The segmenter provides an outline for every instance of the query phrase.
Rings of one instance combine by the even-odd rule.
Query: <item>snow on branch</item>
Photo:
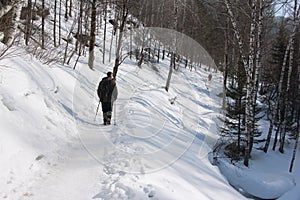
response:
[[[10,11],[13,7],[12,5],[8,5],[4,6],[1,5],[0,12],[0,18]]]

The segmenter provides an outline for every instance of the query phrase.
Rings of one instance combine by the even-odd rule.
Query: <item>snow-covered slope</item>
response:
[[[34,59],[24,55],[1,61],[1,116],[0,165],[1,198],[8,199],[145,199],[243,199],[243,197],[229,185],[218,169],[210,164],[207,157],[216,138],[216,118],[220,103],[216,95],[220,92],[221,76],[214,72],[212,81],[207,81],[209,72],[200,68],[196,73],[183,68],[173,74],[170,93],[165,92],[164,87],[169,59],[157,66],[155,71],[147,64],[138,69],[133,61],[127,60],[120,68],[117,81],[120,96],[115,106],[116,110],[114,118],[116,125],[106,126],[101,125],[102,121],[101,110],[94,122],[97,104],[96,89],[99,81],[107,70],[112,70],[112,64],[103,65],[97,64],[95,71],[89,70],[83,57],[76,71],[64,66],[43,66]],[[169,103],[175,98],[174,104]]]
[[[139,69],[135,60],[128,59],[120,66],[117,78],[119,97],[114,106],[113,121],[116,125],[102,126],[101,107],[94,121],[98,102],[96,91],[99,82],[108,70],[112,71],[113,63],[106,61],[105,65],[101,64],[102,55],[96,50],[95,70],[90,70],[87,65],[87,57],[81,57],[75,71],[70,67],[57,64],[50,66],[44,65],[26,54],[22,48],[14,49],[18,56],[0,60],[0,110],[1,114],[0,129],[0,199],[60,200],[105,199],[206,199],[246,199],[228,183],[227,178],[236,188],[265,197],[276,197],[289,190],[281,199],[299,199],[299,189],[300,173],[296,170],[282,180],[278,180],[277,173],[284,176],[288,167],[283,164],[289,162],[291,145],[287,145],[286,155],[279,155],[275,152],[264,156],[258,151],[254,152],[250,170],[240,166],[236,168],[226,163],[220,167],[227,180],[221,173],[217,167],[210,164],[208,157],[217,138],[217,117],[220,111],[221,99],[217,96],[221,93],[222,78],[220,73],[210,72],[203,68],[193,72],[184,68],[174,72],[171,82],[170,92],[166,92],[164,88],[170,62],[169,57],[157,64],[145,64]],[[295,170],[300,165],[299,159],[296,159]],[[270,186],[266,192],[262,187],[258,191],[258,187]],[[212,80],[208,81],[208,75],[212,74]],[[109,34],[112,27],[108,26]],[[274,188],[279,189],[273,192]]]

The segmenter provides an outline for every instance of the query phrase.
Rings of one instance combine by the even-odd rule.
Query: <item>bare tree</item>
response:
[[[89,52],[89,58],[88,65],[90,69],[93,69],[94,65],[94,55],[95,43],[96,35],[95,37],[96,25],[96,21],[97,9],[96,4],[97,0],[93,0],[92,3],[92,8],[91,25],[90,35]]]
[[[26,24],[25,42],[26,45],[28,45],[29,40],[31,33],[31,29],[32,13],[32,0],[28,0],[27,5],[27,9]]]
[[[107,27],[107,18],[108,6],[108,2],[109,1],[105,0],[104,5],[104,28],[103,32],[104,30],[103,39],[103,51],[102,49],[103,53],[103,64],[105,63],[106,47],[106,43]]]
[[[61,21],[62,7],[62,0],[59,0],[59,38],[58,36],[59,40],[58,43],[60,46],[61,42],[61,29],[62,25],[61,27]]]
[[[297,112],[297,117],[296,115],[297,120],[297,124],[295,130],[295,142],[292,157],[290,164],[289,172],[291,173],[293,169],[295,158],[296,160],[296,155],[299,141],[300,127],[300,101],[298,97]],[[298,73],[297,78],[298,84],[298,88],[297,86],[298,92],[298,96],[300,92],[300,60],[299,58],[298,63],[298,69],[297,67]]]
[[[113,71],[113,76],[116,78],[118,70],[119,67],[122,61],[121,56],[121,51],[123,36],[125,29],[125,27],[128,15],[129,15],[129,10],[128,8],[129,0],[123,0],[119,6],[120,10],[120,24],[118,29],[119,31],[118,40],[116,41],[117,43],[116,52],[116,56]]]
[[[73,4],[73,0],[70,0],[69,14],[69,17],[72,17],[72,10]]]
[[[13,43],[14,39],[15,39],[18,32],[18,26],[20,18],[23,0],[21,0],[17,1],[7,2],[3,8],[0,8],[0,17],[4,16],[6,14],[10,16],[7,16],[7,23],[4,31],[4,35],[2,41],[4,43],[9,46]]]
[[[68,19],[68,0],[65,0],[65,15],[64,16],[67,21]]]
[[[173,68],[175,68],[175,54],[177,53],[172,51],[171,54],[171,58],[169,67],[169,71],[167,80],[165,88],[166,91],[168,91],[170,86],[171,79],[173,71]],[[174,11],[173,15],[174,19],[173,24],[173,29],[176,30],[177,30],[178,22],[178,0],[174,0]],[[175,37],[175,41],[177,40]],[[177,46],[176,43],[175,46]],[[176,49],[173,50],[176,51]]]
[[[224,32],[225,36],[225,41],[224,56],[224,60],[223,67],[224,65],[223,72],[223,96],[222,109],[225,110],[226,108],[226,101],[227,83],[228,76],[229,58],[229,26],[230,20],[228,16],[226,22],[226,27]]]
[[[251,6],[251,20],[249,36],[249,49],[248,58],[247,58],[244,44],[241,32],[238,27],[238,24],[234,15],[231,2],[230,0],[224,0],[225,5],[227,9],[232,25],[234,33],[238,43],[239,49],[243,64],[246,76],[246,92],[245,120],[246,144],[245,148],[244,163],[245,166],[249,166],[249,160],[253,146],[254,138],[254,134],[255,118],[254,114],[256,101],[256,96],[258,84],[256,84],[258,80],[259,76],[260,61],[261,47],[261,42],[262,24],[260,21],[262,20],[262,16],[257,17],[258,10],[263,8],[260,3],[258,8],[258,0],[253,0]]]
[[[284,154],[284,149],[283,151],[285,141],[288,112],[288,95],[290,91],[291,80],[292,70],[294,63],[294,55],[295,51],[294,50],[295,40],[297,29],[299,25],[299,19],[300,5],[298,5],[298,1],[296,0],[294,1],[293,22],[293,30],[291,35],[290,38],[288,46],[289,48],[289,60],[288,65],[289,63],[288,71],[288,75],[287,84],[286,88],[284,92],[286,94],[286,98],[285,98],[283,107],[284,112],[283,121],[280,128],[280,144],[279,151]],[[281,75],[280,84],[280,91],[279,91],[282,95],[280,96],[283,96],[282,92],[282,87],[284,74],[285,70],[285,66],[283,66],[283,70]],[[287,65],[286,63],[283,65]]]
[[[41,42],[43,50],[45,47],[45,0],[42,0],[42,31],[41,36],[42,42]]]
[[[56,11],[57,13],[57,0],[54,0],[54,16],[53,31],[53,37],[54,47],[58,46],[57,45],[56,40],[56,27],[57,15]],[[30,0],[29,0],[27,1],[32,1]]]

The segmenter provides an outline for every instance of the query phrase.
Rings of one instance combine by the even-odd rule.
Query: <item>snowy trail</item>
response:
[[[28,60],[23,63],[22,58],[17,58],[9,65],[15,65],[20,77],[27,77],[19,80],[17,88],[10,87],[14,81],[9,79],[13,72],[5,74],[2,95],[2,103],[0,108],[8,114],[8,121],[18,122],[24,119],[29,121],[17,130],[18,138],[24,138],[24,143],[31,145],[32,152],[27,150],[21,155],[16,148],[16,155],[21,156],[26,155],[26,163],[18,157],[15,163],[21,163],[29,166],[22,171],[11,169],[16,176],[26,176],[19,185],[4,178],[8,183],[3,196],[7,199],[31,199],[35,200],[46,199],[64,200],[99,199],[107,200],[132,199],[186,199],[187,195],[191,199],[234,199],[243,197],[231,187],[217,169],[208,162],[207,155],[215,138],[215,128],[213,118],[219,105],[210,99],[215,89],[213,83],[208,93],[204,87],[205,77],[201,75],[202,71],[195,75],[184,71],[175,73],[172,82],[172,88],[168,94],[163,90],[164,79],[167,69],[161,67],[159,73],[154,73],[146,65],[142,70],[134,67],[133,63],[126,63],[120,68],[118,86],[120,95],[116,104],[117,125],[108,127],[100,125],[102,118],[100,109],[97,120],[93,121],[98,100],[95,90],[106,69],[102,66],[94,71],[89,70],[82,62],[78,68],[77,72],[65,67],[51,68],[39,66],[37,62]],[[13,123],[2,122],[14,127]],[[7,141],[15,141],[7,136]],[[174,104],[169,102],[176,97]],[[194,80],[194,86],[189,83]],[[19,188],[14,193],[13,188]],[[10,149],[4,146],[5,151]],[[19,94],[18,98],[13,96]]]
[[[90,96],[91,99],[82,106],[82,99],[78,98],[81,105],[75,106],[76,113],[80,113],[77,117],[85,120],[76,121],[82,143],[89,152],[103,167],[100,192],[93,197],[97,199],[144,199],[148,198],[165,199],[184,199],[184,195],[189,193],[187,188],[187,193],[180,191],[174,191],[172,184],[179,184],[179,181],[169,177],[175,177],[184,182],[188,187],[192,185],[195,199],[217,199],[225,197],[231,198],[236,195],[242,200],[242,196],[229,186],[217,169],[212,170],[206,156],[216,136],[211,135],[210,125],[214,123],[212,114],[218,106],[205,100],[210,99],[206,94],[202,97],[193,92],[192,88],[185,88],[184,85],[189,84],[188,80],[183,82],[174,82],[174,91],[166,98],[162,87],[158,83],[159,76],[154,80],[146,79],[148,71],[138,71],[128,66],[125,71],[121,71],[119,87],[121,94],[117,103],[117,126],[106,127],[102,126],[98,127],[93,126],[90,103],[95,101],[94,96]],[[160,102],[169,102],[169,99],[178,93],[182,94],[175,106],[165,105],[161,110]],[[202,108],[196,107],[196,110],[185,108],[184,105],[196,106],[199,102],[206,102]],[[89,80],[96,80],[93,74],[89,78],[89,72],[84,69],[81,73],[86,75]],[[86,87],[78,86],[79,93],[85,93]],[[159,191],[166,184],[170,184],[168,191]],[[189,175],[184,174],[191,170],[200,175],[195,177],[193,173]],[[206,189],[199,189],[193,188],[202,184]],[[217,194],[213,192],[220,184],[220,190]],[[204,78],[195,79],[200,85]],[[191,178],[196,182],[188,183]],[[182,93],[187,90],[191,91],[187,93]],[[201,169],[195,166],[204,166]],[[223,187],[232,192],[225,191]],[[176,80],[182,80],[178,76]],[[152,99],[154,95],[158,99]],[[179,177],[187,177],[185,180]],[[93,88],[92,85],[86,88]],[[199,116],[203,116],[199,121]]]
[[[69,148],[69,152],[64,152],[63,159],[58,165],[52,168],[47,176],[43,178],[32,183],[32,184],[28,189],[33,195],[31,199],[37,199],[35,200],[46,199],[55,199],[59,200],[74,199],[92,199],[92,195],[96,193],[99,188],[100,175],[101,167],[98,162],[89,155],[80,142],[76,141],[76,147]]]
[[[103,30],[97,34],[95,57],[95,70],[90,70],[87,63],[88,52],[80,57],[75,71],[70,67],[57,64],[53,67],[42,65],[39,61],[25,53],[22,46],[16,47],[19,56],[0,60],[0,110],[1,114],[0,127],[0,199],[19,200],[87,200],[91,199],[108,200],[143,200],[147,199],[174,200],[224,200],[247,199],[230,185],[224,175],[227,170],[232,173],[227,176],[237,182],[236,187],[241,191],[241,186],[261,192],[265,195],[264,180],[270,181],[265,185],[278,184],[278,191],[272,191],[275,187],[269,187],[270,195],[280,191],[284,181],[275,182],[272,175],[285,170],[281,157],[275,153],[259,159],[269,161],[260,163],[246,174],[234,169],[230,170],[231,166],[224,165],[222,174],[218,167],[212,165],[208,159],[217,138],[219,109],[221,105],[219,98],[223,81],[221,73],[210,71],[203,66],[192,72],[188,69],[181,67],[173,72],[170,89],[167,93],[164,88],[169,68],[170,59],[167,55],[158,63],[143,64],[139,69],[134,59],[126,59],[119,67],[117,81],[119,96],[113,115],[117,125],[107,126],[101,125],[102,118],[101,107],[94,122],[95,112],[98,102],[96,91],[99,82],[108,70],[112,70],[114,63],[108,60],[102,65]],[[67,35],[73,28],[72,24],[76,19],[62,21],[62,35]],[[292,193],[287,193],[281,198],[285,200],[299,199],[299,186],[295,186]],[[112,60],[114,60],[115,47],[106,40],[106,52],[112,52]],[[111,38],[114,28],[111,23],[107,23],[107,37]],[[114,20],[115,12],[110,8],[109,18]],[[271,171],[269,167],[273,165],[283,169]],[[299,170],[294,173],[299,184]],[[284,155],[286,163],[288,159],[291,152]],[[211,81],[207,81],[210,74],[213,77]],[[262,155],[256,152],[253,157]],[[292,175],[287,176],[283,174],[288,180]],[[261,175],[255,171],[262,171]],[[124,43],[124,52],[127,51]],[[62,53],[64,48],[60,46]]]

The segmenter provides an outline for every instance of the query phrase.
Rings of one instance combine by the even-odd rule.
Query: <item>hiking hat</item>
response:
[[[107,71],[107,77],[110,77],[112,74],[113,73],[109,71],[108,73]]]

